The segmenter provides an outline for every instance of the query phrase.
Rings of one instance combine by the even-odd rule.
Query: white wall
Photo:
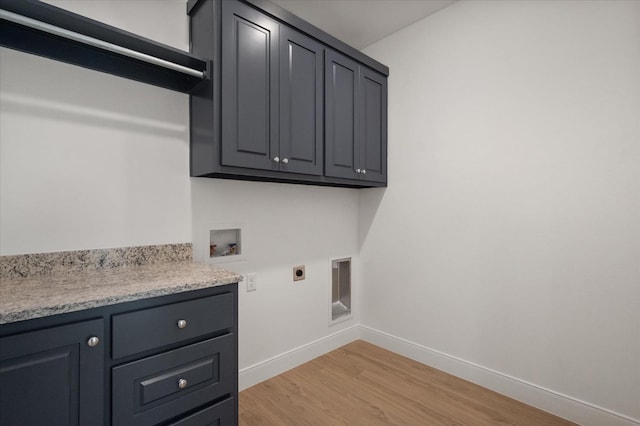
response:
[[[352,320],[329,327],[329,291],[330,269],[329,258],[352,256],[357,263],[358,245],[358,190],[240,181],[221,181],[195,177],[192,181],[194,251],[202,260],[208,251],[209,230],[236,226],[242,228],[242,261],[219,264],[242,274],[257,272],[257,292],[244,292],[245,286],[241,283],[239,300],[240,324],[239,362],[242,369],[306,344],[352,325],[357,319],[357,305]],[[302,264],[306,265],[306,279],[294,284],[292,267]],[[357,270],[353,275],[355,293],[357,289]]]
[[[360,230],[363,292],[362,322],[367,326],[640,421],[640,357],[640,2],[634,1],[509,1],[462,1],[386,39],[364,51],[390,67],[389,98],[389,186],[386,191],[370,190],[361,192]]]
[[[195,258],[203,261],[209,225],[236,224],[242,225],[244,261],[220,265],[242,273],[255,272],[258,278],[258,291],[240,294],[240,366],[241,370],[346,329],[357,321],[357,305],[352,320],[329,327],[329,256],[358,256],[358,195],[356,190],[291,185],[189,178],[188,159],[188,96],[175,92],[0,48],[0,255],[184,242],[193,241]],[[185,50],[189,48],[185,1],[57,1],[51,3]],[[315,349],[300,352],[282,364],[269,364],[240,383],[243,387],[294,362],[300,362],[328,346],[316,345]],[[293,285],[292,266],[305,264],[307,279]],[[354,293],[357,289],[357,272],[354,276]]]
[[[190,187],[188,157],[188,95],[166,90],[7,49],[0,47],[0,255],[186,242],[191,242]],[[82,12],[95,12],[91,16],[138,32],[184,49],[188,48],[187,23],[184,4],[180,2],[160,2],[162,7],[145,2],[94,2],[62,1],[55,4]],[[158,20],[150,20],[149,5],[158,13]],[[173,28],[172,37],[168,37],[167,28]]]

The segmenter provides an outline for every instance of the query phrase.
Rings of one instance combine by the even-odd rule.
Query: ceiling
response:
[[[401,29],[453,4],[457,0],[270,0],[278,5],[321,29],[342,41],[358,49],[362,49],[384,38]]]

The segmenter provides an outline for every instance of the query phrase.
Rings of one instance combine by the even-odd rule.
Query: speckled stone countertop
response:
[[[9,323],[114,304],[147,298],[201,289],[234,283],[242,280],[241,275],[210,265],[195,263],[189,260],[180,260],[111,267],[107,267],[99,269],[58,271],[47,274],[34,274],[23,277],[0,277],[0,324]]]

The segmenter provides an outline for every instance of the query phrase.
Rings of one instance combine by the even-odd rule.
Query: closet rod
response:
[[[204,79],[206,76],[205,72],[193,69],[140,52],[120,46],[78,33],[58,27],[30,18],[1,9],[0,10],[0,18],[12,22],[68,39],[125,56],[186,74]]]

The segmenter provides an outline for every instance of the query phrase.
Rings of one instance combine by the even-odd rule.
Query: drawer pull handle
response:
[[[177,321],[177,324],[178,328],[182,329],[186,328],[187,324],[187,321],[183,319],[181,319]]]
[[[181,379],[178,380],[178,386],[181,390],[182,389],[186,388],[188,383],[186,379],[181,378]]]
[[[100,340],[98,337],[94,336],[88,339],[87,344],[88,346],[93,347],[97,346],[99,344]]]

